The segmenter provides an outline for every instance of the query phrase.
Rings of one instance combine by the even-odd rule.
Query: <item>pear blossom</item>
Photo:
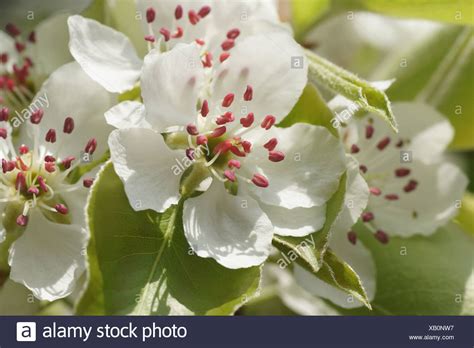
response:
[[[0,156],[2,164],[0,175],[0,210],[1,214],[0,241],[10,244],[8,262],[10,269],[10,279],[27,287],[37,298],[50,301],[69,295],[72,291],[76,281],[85,269],[85,248],[87,241],[87,232],[85,226],[84,208],[91,181],[89,176],[83,178],[76,183],[70,175],[76,173],[84,155],[99,155],[106,150],[105,140],[111,129],[103,120],[103,113],[114,103],[115,98],[87,76],[76,62],[65,65],[55,71],[44,84],[37,96],[48,95],[50,103],[48,108],[36,110],[17,136],[13,138],[8,113],[3,113],[0,122]]]
[[[275,0],[240,0],[236,1],[198,0],[187,1],[175,0],[137,0],[137,12],[143,24],[144,38],[149,44],[149,50],[154,48],[160,51],[167,51],[179,44],[197,42],[200,48],[201,60],[207,67],[227,59],[232,53],[234,47],[246,37],[257,33],[286,30],[279,24]],[[95,21],[76,15],[68,19],[70,38],[70,52],[89,76],[109,91],[121,93],[133,88],[139,79],[143,62],[129,38],[122,33]]]
[[[129,107],[116,106],[107,112],[106,117],[109,123],[120,128],[112,132],[109,138],[109,146],[115,170],[123,182],[131,206],[136,210],[152,209],[160,213],[183,199],[183,224],[185,236],[195,253],[202,257],[211,257],[226,268],[243,268],[261,264],[269,256],[273,233],[290,236],[304,236],[320,229],[325,221],[326,203],[337,189],[340,178],[345,169],[345,159],[342,145],[326,128],[307,124],[296,124],[289,128],[280,128],[275,125],[288,114],[298,99],[307,81],[307,68],[291,69],[291,57],[304,55],[301,49],[287,33],[271,33],[266,35],[248,37],[235,47],[230,58],[210,68],[203,67],[199,44],[178,45],[166,53],[152,51],[146,56],[141,81],[143,103],[129,102]],[[271,64],[266,63],[271,56]]]
[[[422,103],[405,102],[393,104],[393,110],[399,122],[399,134],[394,134],[386,123],[371,115],[351,121],[341,132],[342,138],[352,159],[350,171],[365,183],[365,193],[353,194],[355,186],[349,187],[345,206],[342,215],[350,213],[353,219],[338,222],[329,245],[335,253],[349,264],[359,276],[367,292],[370,301],[375,296],[375,267],[369,251],[358,241],[356,233],[350,228],[359,219],[382,245],[390,242],[390,236],[409,237],[416,235],[428,236],[457,215],[459,203],[467,186],[467,178],[458,167],[444,160],[442,154],[452,139],[454,132],[448,120],[432,107]],[[303,288],[313,294],[327,299],[343,308],[354,308],[362,305],[358,300],[352,299],[342,291],[326,284],[302,268],[297,266],[294,274],[297,281]]]

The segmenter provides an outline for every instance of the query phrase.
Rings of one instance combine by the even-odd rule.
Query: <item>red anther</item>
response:
[[[92,185],[94,181],[94,179],[92,178],[87,178],[83,180],[83,186],[87,188],[90,188]]]
[[[246,155],[246,153],[240,149],[240,148],[234,145],[232,145],[230,149],[231,152],[235,155],[239,157],[245,157]]]
[[[169,30],[165,28],[161,28],[159,31],[162,35],[164,38],[165,42],[166,42],[170,40],[171,34]]]
[[[192,25],[196,25],[198,23],[200,19],[198,15],[194,10],[190,10],[188,13],[188,18],[190,22]]]
[[[236,28],[229,30],[227,33],[227,38],[230,39],[236,39],[240,34],[240,30],[237,28]]]
[[[368,170],[366,166],[364,165],[360,165],[359,168],[361,172],[365,174],[367,171]]]
[[[6,107],[2,107],[0,110],[0,121],[4,122],[9,120],[9,109]]]
[[[283,160],[284,160],[285,156],[283,152],[277,151],[270,151],[269,153],[269,157],[268,157],[270,161],[275,162],[279,162]]]
[[[222,105],[223,107],[227,107],[231,106],[232,102],[234,101],[234,97],[235,97],[233,93],[229,93],[223,98]]]
[[[183,9],[181,5],[177,5],[176,10],[175,8],[175,12],[174,14],[176,19],[178,20],[182,18],[183,14]]]
[[[45,162],[54,162],[56,161],[55,157],[50,155],[46,155],[44,159]]]
[[[198,135],[196,139],[197,146],[198,145],[204,145],[208,143],[208,138],[204,135]]]
[[[28,216],[23,215],[19,215],[16,220],[16,223],[20,226],[25,227],[28,223]]]
[[[13,91],[15,87],[15,82],[14,80],[10,78],[6,78],[6,79],[5,83],[8,90]]]
[[[156,14],[155,9],[151,7],[146,10],[146,17],[147,23],[151,23],[155,20]]]
[[[145,41],[149,42],[154,43],[155,41],[156,40],[154,35],[147,35],[144,37]]]
[[[32,43],[36,43],[36,35],[35,31],[32,31],[28,36],[28,41]]]
[[[219,60],[221,63],[228,59],[230,55],[230,53],[228,52],[224,52],[220,55]]]
[[[72,163],[76,158],[73,156],[69,156],[65,158],[62,162],[62,164],[65,169],[69,169],[70,168]]]
[[[4,174],[8,171],[8,164],[7,160],[3,159],[2,160],[2,170]]]
[[[28,67],[32,67],[33,66],[33,62],[32,61],[29,57],[25,57],[24,59],[25,63]]]
[[[94,153],[97,147],[97,140],[95,138],[91,138],[86,145],[85,150],[85,152],[90,154],[91,156]]]
[[[0,137],[4,139],[8,138],[7,137],[7,129],[3,128],[0,128]]]
[[[253,124],[254,120],[254,115],[253,113],[249,113],[246,117],[240,119],[240,122],[243,127],[247,128],[251,126]]]
[[[8,55],[7,53],[4,53],[0,54],[0,62],[4,64],[6,64],[8,61]]]
[[[209,108],[208,101],[206,100],[204,100],[201,107],[201,111],[200,112],[203,117],[206,117],[209,113]]]
[[[17,157],[16,160],[16,167],[21,170],[23,171],[27,171],[29,168],[23,161],[21,157]]]
[[[39,124],[41,121],[44,114],[44,111],[41,109],[37,109],[39,110],[34,111],[30,118],[31,123],[35,124]]]
[[[201,8],[198,13],[199,17],[204,18],[211,12],[211,7],[206,5],[206,6],[201,7]]]
[[[221,45],[222,50],[227,51],[228,51],[234,47],[235,45],[235,41],[232,39],[226,39]]]
[[[226,133],[226,128],[225,126],[222,126],[215,128],[211,134],[210,135],[211,138],[217,138],[221,136]]]
[[[246,91],[244,93],[244,100],[247,101],[251,101],[253,98],[253,88],[249,85],[247,85]]]
[[[175,38],[181,38],[183,36],[184,32],[183,28],[179,26],[178,26],[175,33],[170,37],[177,39]]]
[[[379,188],[375,187],[371,187],[369,190],[371,194],[376,196],[380,196],[382,192]]]
[[[399,140],[396,145],[397,148],[401,148],[404,144],[403,140]]]
[[[2,167],[3,173],[6,173],[12,171],[16,168],[16,164],[15,161],[8,161],[4,159],[2,159]]]
[[[396,194],[387,194],[386,196],[385,194],[385,199],[392,201],[400,199],[398,198],[400,197]]]
[[[63,204],[56,204],[55,206],[55,210],[59,213],[64,215],[68,213],[68,207]]]
[[[241,165],[240,161],[239,161],[235,159],[232,159],[228,161],[228,167],[231,168],[235,168],[240,169],[241,167]]]
[[[354,245],[356,244],[357,240],[357,236],[355,232],[354,231],[350,231],[347,233],[347,237],[350,243]]]
[[[377,230],[377,231],[374,235],[374,236],[379,242],[383,244],[387,244],[389,242],[389,238],[387,234],[383,231],[381,230]]]
[[[370,139],[373,136],[374,132],[374,127],[372,125],[368,125],[366,126],[365,135],[366,139]]]
[[[214,147],[213,152],[214,154],[221,153],[225,153],[230,150],[233,146],[230,140],[225,140]]]
[[[195,39],[195,41],[198,45],[203,46],[205,43],[206,42],[202,39]]]
[[[230,170],[229,171],[228,169],[224,171],[224,175],[229,181],[234,182],[235,182],[236,177],[234,172]]]
[[[385,149],[390,142],[390,138],[388,137],[386,137],[379,141],[378,145],[377,143],[377,147],[380,151],[381,150]]]
[[[187,133],[194,136],[199,134],[197,127],[193,124],[188,124],[186,127]]]
[[[38,182],[39,185],[41,190],[46,193],[47,191],[48,193],[48,188],[43,177],[42,176],[38,176],[37,178]]]
[[[46,134],[45,138],[46,142],[55,143],[56,141],[56,131],[53,129],[49,129],[47,133]]]
[[[275,124],[276,120],[276,118],[275,117],[271,115],[266,115],[264,119],[261,124],[261,127],[267,130],[268,130]]]
[[[45,170],[49,173],[53,173],[56,169],[55,167],[55,163],[53,162],[47,162],[43,165],[45,166]]]
[[[26,189],[26,180],[25,176],[23,172],[19,172],[17,175],[15,185],[16,190],[21,190]]]
[[[277,145],[278,144],[278,140],[275,138],[271,138],[270,140],[266,142],[263,146],[269,151],[273,151]]]
[[[73,132],[75,124],[74,121],[75,120],[71,117],[67,117],[64,122],[63,131],[63,132],[67,134],[71,134]]]
[[[212,54],[210,52],[206,52],[204,56],[204,58],[202,62],[203,64],[203,66],[208,68],[212,67]]]
[[[404,187],[404,192],[408,193],[411,192],[417,188],[418,182],[415,180],[410,180]]]
[[[354,143],[351,147],[351,154],[354,154],[359,152],[360,150],[360,148],[355,144]]]
[[[395,170],[395,176],[398,177],[404,177],[410,174],[411,170],[407,168],[399,168]]]
[[[244,150],[247,154],[251,152],[252,143],[248,141],[244,140],[242,143],[242,146]]]
[[[254,174],[254,175],[251,181],[257,186],[260,187],[265,188],[269,186],[269,183],[266,177],[260,174]]]
[[[26,47],[26,45],[20,42],[15,42],[15,49],[16,49],[18,53],[20,53],[24,51]]]
[[[222,125],[228,123],[233,122],[235,118],[232,112],[226,112],[226,113],[220,116],[216,119],[216,124],[218,125]]]
[[[12,23],[8,23],[5,28],[6,31],[10,36],[15,37],[21,34],[21,32],[17,26]]]
[[[185,150],[186,157],[191,160],[194,160],[194,150],[193,148],[189,148]]]
[[[27,154],[29,151],[28,145],[27,147],[25,144],[22,144],[19,148],[19,153],[22,155]]]
[[[374,214],[371,212],[364,212],[361,216],[363,222],[369,222],[373,220],[374,218]]]
[[[31,186],[28,190],[27,192],[30,194],[37,195],[39,194],[39,189],[35,186]]]

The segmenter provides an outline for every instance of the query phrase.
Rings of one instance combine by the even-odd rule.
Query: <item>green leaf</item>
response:
[[[395,132],[398,132],[396,120],[392,112],[389,99],[383,91],[374,87],[368,82],[359,78],[355,75],[337,66],[312,52],[308,50],[306,52],[309,62],[309,78],[311,82],[321,85],[334,92],[340,94],[356,103],[361,108],[369,112],[372,112],[380,116],[387,121]]]
[[[297,39],[301,39],[316,23],[324,14],[329,8],[331,4],[331,0],[294,0],[291,2],[292,20],[292,25]]]
[[[341,178],[338,189],[327,203],[326,216],[326,220],[322,229],[308,236],[302,237],[274,236],[273,241],[273,245],[286,255],[293,259],[292,255],[297,256],[296,262],[315,274],[322,268],[324,255],[328,247],[329,238],[344,203],[344,199],[346,187],[346,173]]]
[[[448,118],[455,129],[455,137],[451,145],[451,149],[465,150],[474,148],[474,117],[474,101],[472,97],[472,76],[474,76],[474,57],[473,28],[448,26],[438,32],[420,45],[401,52],[386,63],[381,74],[382,78],[396,77],[396,82],[386,91],[391,101],[423,101],[434,106]],[[422,58],[429,56],[429,60]]]
[[[411,18],[420,18],[457,24],[462,24],[473,25],[473,19],[472,0],[468,0],[417,0],[356,0],[357,4],[366,10],[380,13],[385,15],[396,16]]]
[[[468,287],[472,289],[474,250],[474,239],[454,224],[450,224],[428,237],[419,236],[408,238],[400,238],[392,237],[387,245],[381,245],[368,230],[358,224],[356,228],[359,237],[370,250],[374,258],[377,270],[375,299],[371,302],[373,308],[372,312],[365,309],[358,309],[350,310],[338,308],[343,314],[354,315],[445,315],[474,314],[474,303]]]
[[[87,208],[90,230],[93,238],[88,250],[89,258],[91,262],[89,284],[78,306],[78,313],[85,315],[99,313],[109,315],[138,314],[147,315],[190,314],[229,315],[258,292],[260,276],[260,267],[234,270],[224,268],[212,259],[200,258],[193,253],[185,238],[182,227],[182,204],[170,208],[163,214],[148,211],[136,212],[130,207],[121,182],[115,173],[112,164],[108,163],[99,175],[93,187]],[[104,299],[94,300],[93,294]]]
[[[308,84],[303,91],[303,92],[298,101],[289,114],[280,122],[278,126],[283,127],[288,127],[296,123],[308,123],[314,125],[318,125],[326,127],[334,136],[338,137],[339,135],[336,129],[332,126],[331,121],[334,116],[328,107],[315,86],[311,84]]]

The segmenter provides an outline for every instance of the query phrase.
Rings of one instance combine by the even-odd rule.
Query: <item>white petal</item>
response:
[[[234,196],[226,192],[222,183],[215,181],[207,191],[198,197],[186,200],[184,204],[183,223],[185,234],[189,243],[199,257],[211,257],[224,266],[231,269],[251,267],[263,263],[270,253],[273,227],[269,219],[259,207],[256,201],[249,197]]]
[[[113,128],[105,122],[104,114],[115,102],[115,96],[105,90],[85,74],[76,61],[65,65],[56,70],[44,84],[36,96],[33,105],[44,110],[44,116],[39,126],[40,140],[44,142],[45,135],[49,129],[55,129],[57,134],[57,140],[55,144],[48,144],[49,150],[58,152],[60,159],[71,155],[79,159],[89,139],[96,138],[98,146],[94,156],[100,156],[106,151],[107,147],[106,143],[108,135]],[[69,116],[73,117],[75,126],[72,134],[66,134],[62,132],[64,121]],[[39,127],[27,122],[30,130]]]
[[[179,45],[170,51],[162,54],[156,51],[153,51],[145,57],[142,78],[142,94],[147,113],[147,120],[151,123],[155,130],[163,131],[167,128],[179,125],[184,126],[196,120],[197,111],[196,107],[199,91],[202,86],[204,76],[204,72],[200,58],[198,47],[194,44],[188,45]]]
[[[133,46],[127,37],[121,33],[99,23],[99,22],[76,15],[68,18],[70,41],[69,45],[71,53],[90,77],[96,81],[109,91],[114,92],[123,92],[132,88],[139,78],[142,64],[142,60],[137,55]]]
[[[128,128],[151,128],[145,117],[145,110],[144,105],[138,102],[132,101],[125,101],[121,103],[114,106],[105,113],[105,118],[108,124],[119,129]]]
[[[381,196],[372,196],[367,209],[374,213],[375,217],[373,224],[387,233],[393,235],[408,237],[416,234],[429,235],[433,233],[456,215],[459,211],[459,205],[468,182],[466,177],[459,168],[450,163],[434,164],[429,165],[416,161],[410,165],[413,174],[406,178],[395,178],[380,188],[384,194],[395,193],[399,195],[399,201],[387,201]],[[416,180],[419,184],[413,192],[405,193],[402,188],[412,179]]]
[[[348,263],[360,277],[363,286],[366,291],[369,301],[372,301],[375,295],[376,285],[376,281],[375,276],[376,272],[375,267],[370,251],[359,241],[354,245],[349,242],[345,233],[338,233],[333,235],[330,243],[330,247],[338,257]],[[361,302],[354,297],[320,280],[300,266],[295,265],[294,274],[299,285],[312,294],[329,300],[335,304],[344,308],[354,308],[364,306]]]
[[[85,269],[85,259],[84,254],[87,241],[87,233],[80,225],[64,225],[51,222],[44,217],[39,211],[35,210],[31,214],[29,223],[24,233],[11,247],[8,261],[11,268],[10,279],[23,284],[30,289],[37,298],[50,301],[65,297],[73,291],[76,281]]]
[[[310,208],[297,208],[289,209],[274,205],[268,205],[260,202],[259,204],[261,208],[270,219],[274,228],[274,233],[279,235],[301,237],[320,230],[324,224],[325,221],[326,205],[312,207]]]
[[[162,135],[149,129],[139,128],[131,128],[112,131],[109,140],[109,145],[114,166],[116,172],[124,183],[126,192],[132,207],[137,211],[151,209],[162,213],[173,204],[177,203],[179,199],[179,179],[182,172],[180,161],[186,156],[180,152],[170,150],[164,142]]]
[[[307,65],[304,53],[302,49],[287,32],[272,32],[264,35],[255,35],[242,40],[230,52],[230,57],[222,64],[217,69],[214,80],[212,100],[214,101],[213,105],[220,105],[224,96],[229,93],[234,93],[236,97],[231,109],[236,116],[245,115],[250,112],[254,112],[257,122],[267,115],[274,115],[279,121],[289,113],[299,98],[307,82]],[[248,84],[253,87],[254,93],[252,101],[244,103],[243,96]],[[302,63],[300,67],[292,67],[292,63],[296,60]],[[268,64],[270,58],[272,63]]]
[[[40,23],[35,29],[37,39],[34,48],[36,53],[34,57],[35,73],[38,73],[45,77],[49,76],[52,72],[62,65],[73,60],[68,47],[69,37],[67,27],[67,19],[70,15],[70,13],[61,13],[50,17]]]
[[[243,167],[252,166],[263,173],[269,180],[269,187],[264,189],[251,185],[250,188],[257,197],[266,204],[277,205],[290,209],[300,207],[307,208],[324,205],[337,189],[340,177],[345,169],[345,155],[341,143],[326,128],[307,124],[296,124],[288,128],[274,128],[265,134],[265,138],[258,138],[253,146],[254,150],[245,162]],[[276,149],[285,153],[285,159],[277,163],[269,161],[267,152],[262,145],[272,137],[277,137],[278,145]]]

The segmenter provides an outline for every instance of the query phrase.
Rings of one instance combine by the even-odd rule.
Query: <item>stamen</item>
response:
[[[202,106],[201,105],[201,110],[200,112],[203,117],[206,117],[209,113],[209,108],[208,101],[206,100],[204,100]]]
[[[208,68],[212,67],[212,54],[210,52],[206,52],[204,56],[204,60],[202,61],[203,65],[203,66]]]
[[[369,222],[373,220],[374,218],[374,214],[371,212],[364,212],[361,216],[363,222]]]
[[[41,121],[44,114],[44,111],[41,109],[39,109],[34,112],[33,113],[30,118],[31,123],[35,124],[39,124]]]
[[[211,7],[209,6],[203,6],[199,11],[198,13],[199,17],[204,18],[211,12]]]
[[[17,175],[15,185],[16,190],[20,191],[26,188],[26,180],[25,176],[23,172],[19,172]]]
[[[383,244],[387,244],[389,242],[389,238],[387,234],[383,231],[378,229],[374,235],[377,240],[381,243]]]
[[[91,138],[86,145],[85,150],[85,152],[90,154],[91,156],[94,153],[97,147],[97,140],[95,138]]]
[[[68,213],[68,207],[63,204],[56,204],[55,206],[55,210],[59,213],[65,215]]]
[[[36,35],[35,31],[32,31],[28,36],[28,41],[32,43],[36,43]]]
[[[225,126],[221,126],[214,129],[214,130],[210,135],[210,137],[215,138],[217,138],[221,136],[226,132],[226,128]]]
[[[155,20],[156,14],[155,10],[151,7],[146,10],[146,17],[147,23],[151,23]]]
[[[190,10],[188,13],[188,18],[190,22],[192,25],[196,25],[198,23],[200,19],[198,15],[194,10]]]
[[[357,240],[357,236],[355,232],[354,231],[350,231],[347,233],[347,237],[350,243],[354,245],[356,244]]]
[[[208,143],[208,140],[206,136],[204,135],[198,135],[196,139],[197,146],[198,145],[204,145]]]
[[[275,124],[276,120],[276,118],[275,117],[271,115],[266,115],[264,119],[261,124],[261,127],[267,130],[268,130]]]
[[[39,176],[37,177],[38,183],[42,191],[46,193],[47,191],[48,193],[48,187],[45,182],[42,176]]]
[[[50,155],[46,155],[44,159],[45,162],[54,162],[56,161],[55,157]]]
[[[45,170],[49,173],[53,173],[56,169],[55,167],[55,163],[53,162],[47,162],[43,165],[45,166]]]
[[[244,93],[244,100],[247,101],[251,101],[253,98],[253,88],[249,85],[247,85],[246,91]]]
[[[386,137],[379,141],[379,144],[378,142],[377,147],[379,150],[383,150],[387,147],[390,142],[390,138],[388,137]]]
[[[73,131],[75,126],[74,121],[72,117],[67,117],[65,120],[63,128],[63,132],[67,134],[71,134]]]
[[[7,23],[5,29],[6,31],[10,36],[15,37],[21,34],[21,32],[17,26],[12,23]]]
[[[186,157],[191,160],[194,160],[194,149],[190,148],[189,148],[185,150]]]
[[[8,121],[9,117],[9,109],[6,107],[2,107],[0,110],[0,121],[4,122]]]
[[[371,194],[376,196],[380,196],[382,192],[379,188],[375,187],[371,187],[369,190]]]
[[[221,46],[222,50],[227,51],[228,51],[234,47],[235,45],[235,43],[233,39],[228,39],[223,42],[222,42]]]
[[[195,41],[198,45],[203,46],[204,46],[205,42],[203,39],[195,39]]]
[[[227,33],[227,38],[230,39],[236,39],[240,34],[240,30],[237,28],[236,28],[229,30]]]
[[[224,172],[224,176],[230,181],[233,182],[235,182],[236,177],[234,172],[230,170],[225,170]]]
[[[145,41],[149,42],[154,43],[156,40],[154,35],[147,35],[144,37]]]
[[[354,143],[351,147],[351,154],[354,154],[359,152],[360,150],[360,148],[355,144]]]
[[[227,112],[223,115],[219,116],[216,120],[216,124],[219,125],[223,125],[227,123],[233,122],[234,120],[234,116],[232,112]]]
[[[182,18],[183,14],[183,9],[181,5],[177,5],[176,10],[175,8],[175,13],[174,13],[176,20],[178,20]]]
[[[8,61],[8,55],[7,53],[4,53],[0,54],[0,62],[4,64],[6,64]]]
[[[265,188],[269,186],[269,184],[268,179],[264,176],[260,174],[254,174],[254,175],[251,181],[257,186],[260,187]]]
[[[418,182],[415,180],[410,180],[407,185],[404,186],[404,192],[408,193],[411,192],[417,188]]]
[[[37,195],[39,194],[39,189],[35,186],[31,186],[28,190],[27,192],[30,194]]]
[[[279,151],[270,151],[269,153],[269,157],[268,157],[270,161],[275,162],[279,162],[283,160],[284,160],[285,156],[283,152]]]
[[[372,138],[374,131],[374,127],[371,125],[367,125],[366,128],[365,135],[366,139],[368,139]]]
[[[28,223],[28,216],[24,215],[19,215],[16,220],[16,223],[20,226],[25,227]]]
[[[368,168],[364,165],[360,165],[359,168],[361,172],[365,174],[367,172]]]
[[[47,133],[46,132],[45,140],[46,142],[55,143],[56,141],[56,131],[53,129],[49,129]]]
[[[268,151],[273,151],[277,145],[278,144],[278,140],[275,138],[271,138],[268,142],[263,145]]]
[[[247,153],[247,154],[251,152],[251,150],[252,144],[248,141],[243,141],[242,144],[243,150],[244,148],[245,153]]]
[[[229,52],[224,52],[220,55],[219,60],[222,63],[229,58],[230,54]]]
[[[224,98],[222,104],[223,107],[227,107],[231,106],[232,102],[234,101],[234,97],[235,97],[233,93],[228,93]]]
[[[196,126],[193,124],[188,124],[186,127],[186,129],[188,133],[189,134],[194,136],[199,134],[199,131],[198,131]]]
[[[397,148],[401,148],[404,144],[404,141],[403,140],[399,140],[396,145]]]
[[[404,177],[410,174],[410,169],[406,168],[399,168],[395,170],[395,173],[396,177]]]
[[[19,42],[15,42],[15,49],[16,49],[18,53],[22,53],[25,50],[26,46],[25,44]]]
[[[398,200],[399,198],[400,197],[396,194],[387,194],[386,196],[385,194],[385,199],[392,201]]]
[[[0,137],[4,139],[8,138],[7,137],[7,129],[3,128],[0,128]]]
[[[254,115],[253,113],[249,113],[245,118],[241,118],[240,121],[241,125],[246,128],[250,127],[253,124],[254,120]]]
[[[92,178],[87,178],[83,180],[83,186],[87,188],[90,188],[92,185],[94,181],[94,179]]]
[[[182,27],[178,26],[175,33],[170,37],[177,39],[175,38],[179,38],[183,37],[184,31]]]
[[[232,160],[229,160],[228,165],[229,168],[235,168],[240,169],[241,165],[240,161],[234,159],[230,159]]]
[[[67,157],[62,161],[62,165],[63,165],[65,169],[69,169],[70,168],[72,163],[76,158],[73,156],[69,156]]]
[[[214,147],[213,152],[215,154],[225,153],[225,152],[229,151],[232,147],[233,146],[230,140],[225,140]]]
[[[165,42],[166,42],[170,40],[171,34],[169,30],[165,28],[161,28],[159,31],[162,35],[164,38]]]

